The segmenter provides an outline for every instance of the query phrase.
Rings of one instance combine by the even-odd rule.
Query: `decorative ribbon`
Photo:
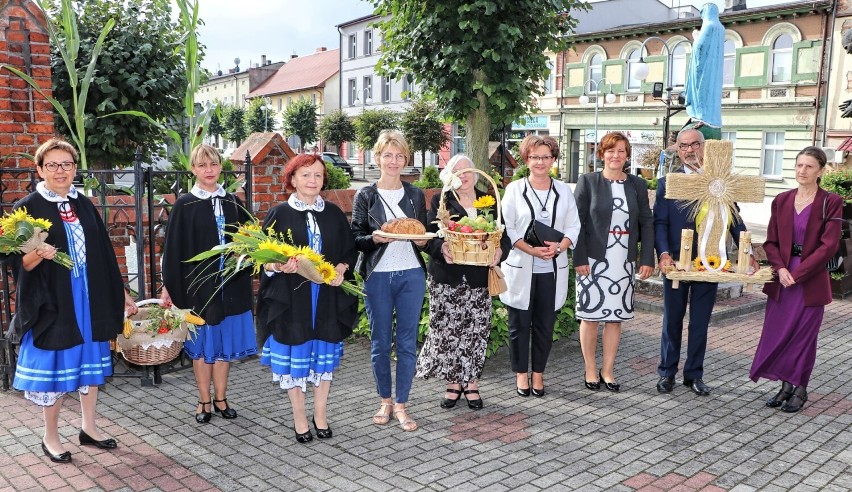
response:
[[[718,218],[716,209],[712,207],[708,207],[708,211],[705,218],[706,224],[701,238],[699,242],[699,255],[702,265],[709,271],[718,273],[722,271],[727,263],[726,238],[724,233],[720,235],[719,242],[719,252],[720,262],[718,268],[713,268],[708,264],[706,256],[706,247],[715,222],[718,219],[722,221],[724,230],[730,219],[729,210],[723,203],[719,203]]]

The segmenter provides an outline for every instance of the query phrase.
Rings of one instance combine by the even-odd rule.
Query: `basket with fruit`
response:
[[[170,361],[178,356],[190,332],[195,333],[197,325],[205,324],[204,320],[194,314],[188,309],[179,309],[175,307],[163,308],[159,299],[150,299],[136,303],[139,308],[137,313],[126,318],[123,334],[116,339],[116,349],[128,362],[139,365],[159,365]]]
[[[478,214],[474,219],[466,216],[453,220],[446,208],[445,199],[445,194],[441,195],[437,217],[438,217],[439,235],[443,236],[453,256],[453,262],[459,264],[482,266],[487,266],[491,265],[500,242],[504,229],[501,218],[500,196],[495,182],[488,174],[478,169],[463,169],[452,174],[457,177],[466,172],[475,172],[483,176],[490,182],[495,193],[496,198],[487,195],[481,197],[474,202],[474,207],[478,208]],[[496,204],[497,214],[496,220],[490,213],[490,208]]]

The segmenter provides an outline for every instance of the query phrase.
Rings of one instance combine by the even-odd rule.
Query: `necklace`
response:
[[[539,203],[541,207],[540,216],[545,219],[549,218],[551,216],[547,210],[546,206],[549,200],[550,194],[553,188],[552,181],[551,182],[545,200],[542,202],[537,192],[528,179],[528,182],[533,192],[533,194]]]
[[[811,194],[803,196],[800,196],[800,194],[798,190],[796,195],[795,199],[796,203],[805,203],[809,200],[814,197],[817,190],[814,190]]]

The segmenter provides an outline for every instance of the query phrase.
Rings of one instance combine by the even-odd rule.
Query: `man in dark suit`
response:
[[[673,390],[680,357],[684,317],[688,304],[690,311],[688,332],[687,355],[683,371],[683,384],[691,389],[697,395],[705,396],[710,394],[710,389],[703,381],[703,365],[707,342],[707,331],[718,287],[717,283],[681,281],[678,289],[673,289],[671,280],[664,279],[664,311],[661,342],[661,359],[658,368],[659,379],[656,389],[661,393],[668,393]],[[655,245],[659,258],[659,265],[661,270],[673,265],[680,252],[681,229],[696,229],[694,220],[690,218],[689,208],[675,200],[666,199],[666,178],[660,178],[658,182],[654,211]],[[704,148],[704,137],[700,131],[690,129],[681,131],[677,138],[678,157],[683,164],[682,172],[690,174],[700,172]],[[735,221],[729,229],[737,245],[740,233],[746,229],[742,222]],[[694,239],[692,251],[697,251],[697,233]],[[752,269],[757,270],[757,264],[752,256]]]

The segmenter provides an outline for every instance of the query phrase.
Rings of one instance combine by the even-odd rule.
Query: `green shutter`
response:
[[[794,43],[792,51],[792,63],[791,82],[795,83],[803,81],[817,82],[818,76],[821,41],[811,40]],[[800,63],[801,61],[809,62],[811,63]]]
[[[566,64],[564,68],[563,93],[563,97],[574,96],[578,96],[582,95],[584,89],[583,85],[585,82],[587,70],[587,65],[581,62],[579,63]],[[582,75],[578,84],[571,85],[572,71],[576,70],[581,70]]]
[[[735,86],[743,88],[760,87],[767,85],[767,74],[769,61],[769,47],[763,46],[737,48],[736,53]],[[760,75],[748,76],[741,76],[742,58],[743,55],[748,55],[755,53],[763,53],[764,61]]]
[[[653,82],[663,82],[665,88],[667,81],[667,73],[668,68],[667,63],[667,55],[656,55],[654,56],[648,56],[643,58],[644,62],[650,64],[662,63],[664,68],[663,69],[662,80],[650,80],[650,75],[646,80],[642,81],[640,90],[644,93],[650,93],[653,89]]]
[[[611,87],[612,92],[616,94],[624,92],[626,72],[626,60],[618,59],[611,60],[602,61],[602,76],[607,79],[607,82],[612,82]],[[613,66],[618,66],[622,75],[621,81],[617,83],[614,81],[609,79],[606,75],[608,71],[608,68]],[[602,83],[601,91],[608,93],[610,90],[610,84]]]

